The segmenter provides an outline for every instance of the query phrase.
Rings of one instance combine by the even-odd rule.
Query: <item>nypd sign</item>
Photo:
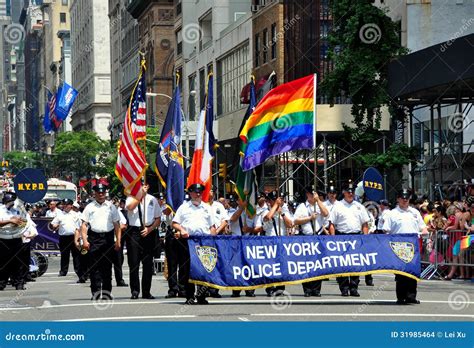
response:
[[[14,181],[14,188],[16,193],[18,197],[25,202],[33,203],[37,202],[43,199],[46,193],[48,188],[47,184],[47,180],[42,170],[38,169],[31,168],[27,168],[22,170],[15,176]]]

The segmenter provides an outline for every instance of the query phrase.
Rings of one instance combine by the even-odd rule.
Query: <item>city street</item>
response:
[[[335,279],[323,282],[322,297],[304,298],[300,284],[287,287],[288,295],[272,299],[267,297],[263,288],[256,291],[257,297],[249,298],[242,295],[240,298],[230,298],[230,291],[219,291],[224,296],[220,299],[210,298],[208,306],[184,306],[182,298],[164,299],[168,286],[161,272],[153,277],[152,293],[156,300],[130,300],[130,288],[113,288],[114,300],[110,302],[94,302],[90,300],[89,284],[76,284],[76,276],[70,272],[67,277],[58,278],[59,257],[51,257],[48,272],[35,282],[27,283],[27,291],[16,291],[8,286],[0,295],[0,321],[217,321],[396,321],[472,321],[474,317],[474,282],[455,280],[449,282],[434,280],[420,282],[418,286],[420,305],[412,305],[400,306],[395,304],[395,283],[392,274],[374,275],[374,287],[366,287],[362,276],[359,289],[361,298],[341,298]],[[124,265],[125,280],[128,284],[128,267]]]

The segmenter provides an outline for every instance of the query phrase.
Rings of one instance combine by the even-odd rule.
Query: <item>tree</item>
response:
[[[77,178],[88,177],[92,175],[104,176],[108,173],[107,166],[107,159],[112,153],[112,149],[109,143],[99,138],[94,132],[86,131],[79,131],[77,132],[67,132],[59,133],[56,139],[54,150],[52,154],[52,162],[57,174],[69,175],[74,173]]]
[[[37,168],[41,167],[39,158],[37,153],[30,151],[12,151],[5,153],[3,159],[8,162],[8,167],[4,167],[8,171],[10,171],[15,174],[21,170],[28,167]]]
[[[352,104],[351,112],[355,127],[351,127],[346,124],[343,125],[347,135],[365,150],[372,153],[375,148],[372,143],[382,135],[380,131],[381,111],[382,106],[388,106],[392,116],[396,107],[392,102],[387,92],[387,65],[393,58],[407,53],[407,49],[401,46],[399,35],[399,24],[393,21],[386,15],[386,11],[373,5],[374,0],[362,0],[358,1],[344,0],[333,0],[332,4],[334,27],[329,39],[330,45],[330,57],[334,62],[334,68],[325,78],[322,84],[323,91],[332,101],[342,93],[351,98]],[[390,152],[410,156],[412,152],[399,148],[394,148],[383,155],[369,156],[362,160],[366,165],[378,163],[401,165],[409,163],[413,157],[400,158],[396,161],[389,162],[387,156]],[[381,156],[385,156],[385,160],[380,160]]]

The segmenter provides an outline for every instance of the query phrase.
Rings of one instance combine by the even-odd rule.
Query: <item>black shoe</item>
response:
[[[156,298],[152,295],[150,294],[146,294],[148,295],[144,295],[143,294],[142,299],[147,299],[152,300]]]
[[[107,300],[112,301],[113,299],[113,298],[112,294],[108,293],[103,293],[102,296],[102,300]]]
[[[350,296],[355,297],[360,297],[360,295],[357,290],[353,289],[355,290],[350,290]]]
[[[318,292],[313,292],[312,295],[314,297],[321,297],[321,294]]]
[[[124,282],[126,281],[123,280],[117,283],[117,287],[128,287],[128,284]]]
[[[341,292],[341,296],[346,297],[350,296],[349,295],[349,292],[346,290]]]
[[[374,285],[373,281],[367,281],[366,284],[366,286],[374,286]]]
[[[188,298],[190,299],[186,299],[186,301],[182,304],[187,305],[196,305],[197,303],[195,299],[193,298]]]
[[[407,304],[406,300],[399,299],[395,302],[399,305],[405,305]]]
[[[246,293],[245,296],[248,297],[256,297],[255,293],[251,292],[253,293]],[[239,295],[240,297],[240,294]]]
[[[240,293],[232,293],[231,297],[233,298],[237,298],[241,296]]]
[[[62,277],[67,275],[67,273],[61,272],[58,274],[58,277]]]
[[[309,292],[305,292],[304,295],[304,297],[311,297],[311,293]]]
[[[170,298],[174,298],[178,296],[179,295],[175,292],[169,292],[165,297],[166,299]]]
[[[406,302],[408,304],[420,304],[420,301],[416,299],[407,299]]]
[[[80,284],[85,283],[87,282],[83,279],[79,279],[75,282],[79,284],[80,282]]]
[[[200,298],[198,299],[197,300],[197,304],[204,305],[206,305],[210,303],[204,298]]]
[[[272,296],[276,296],[275,297],[284,295],[284,293],[285,295],[284,290],[277,290],[273,292]]]
[[[182,291],[178,291],[178,293],[177,297],[182,298],[186,298],[186,292]]]
[[[131,295],[131,299],[132,299],[134,300],[139,298],[139,293],[135,291],[133,291]]]
[[[0,291],[3,291],[4,290],[6,286],[4,285],[0,285]]]
[[[23,284],[19,284],[15,286],[16,290],[26,290],[25,286]]]
[[[271,292],[267,292],[267,297],[272,297],[274,293],[273,291]]]

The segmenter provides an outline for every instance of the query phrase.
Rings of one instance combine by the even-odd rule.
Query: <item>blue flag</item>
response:
[[[181,146],[181,106],[179,85],[175,89],[173,97],[168,110],[165,122],[163,126],[156,158],[156,167],[158,176],[163,186],[166,190],[166,201],[168,206],[175,212],[184,200],[184,164]]]
[[[51,105],[56,103],[55,102],[55,98],[49,90],[47,93],[48,97],[47,104],[46,102],[45,108],[45,112],[43,122],[44,129],[45,133],[49,133],[55,131],[56,131],[56,129],[55,125],[52,120],[52,116],[54,115],[54,105],[52,111],[51,109]]]
[[[67,117],[69,113],[78,94],[78,91],[76,90],[68,84],[64,82],[61,88],[58,89],[56,96],[57,102],[55,111],[56,117],[58,121],[64,121]]]

